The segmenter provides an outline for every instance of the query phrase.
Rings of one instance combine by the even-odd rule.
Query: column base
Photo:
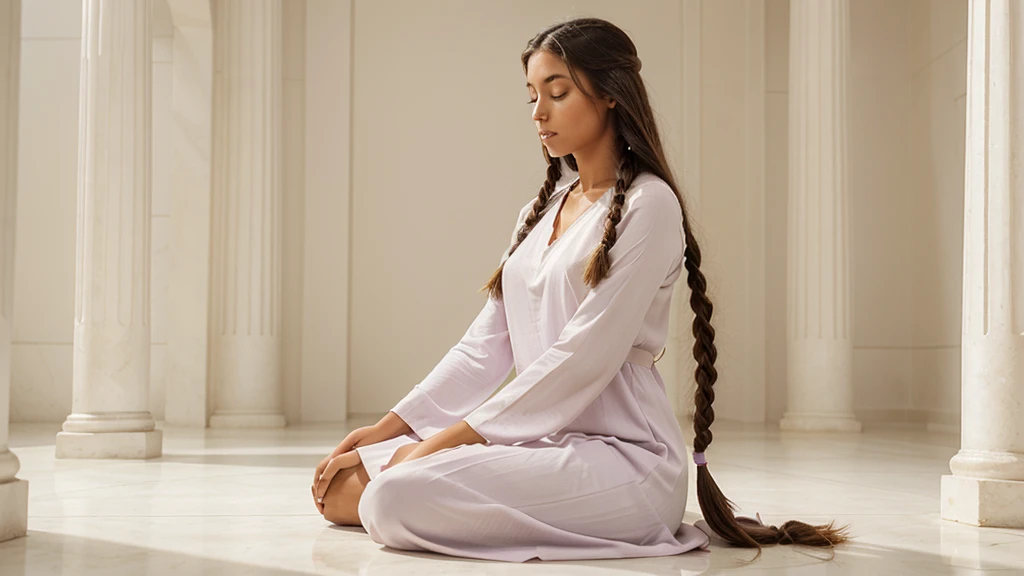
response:
[[[267,413],[218,413],[211,416],[209,423],[210,428],[234,429],[243,428],[284,428],[286,425],[285,417],[281,414]]]
[[[862,424],[852,415],[832,414],[797,414],[785,414],[779,424],[781,430],[788,431],[838,432],[862,432]]]
[[[162,456],[162,430],[151,430],[149,431],[119,432],[58,432],[56,439],[56,458],[61,459],[148,459]]]
[[[963,477],[951,475],[943,475],[941,479],[941,515],[942,519],[978,526],[1013,528],[1024,528],[1024,482],[1018,481]]]
[[[28,481],[15,480],[0,484],[0,542],[25,536],[27,532],[28,488]]]

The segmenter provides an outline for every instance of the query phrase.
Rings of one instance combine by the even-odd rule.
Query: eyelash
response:
[[[565,94],[561,94],[563,95],[556,96],[552,96],[552,99],[557,101],[562,99],[567,95]],[[537,103],[536,102],[536,100],[530,100],[526,103],[531,104]]]

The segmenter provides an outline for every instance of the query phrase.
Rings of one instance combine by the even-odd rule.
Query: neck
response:
[[[614,147],[615,139],[613,130],[606,130],[602,135],[583,148],[573,152],[577,165],[580,181],[581,191],[587,191],[599,186],[610,187],[617,181],[617,171],[620,161]]]

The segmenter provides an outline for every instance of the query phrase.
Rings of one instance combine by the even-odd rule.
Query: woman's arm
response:
[[[513,368],[513,356],[503,300],[496,300],[488,297],[482,309],[458,343],[453,346],[427,376],[402,399],[381,422],[395,430],[402,430],[401,422],[423,440],[457,423],[488,398],[505,380]],[[510,241],[510,248],[533,202],[521,210]],[[507,259],[509,252],[507,248],[499,261],[499,265]]]
[[[383,418],[376,423],[376,427],[386,434],[388,440],[396,437],[413,432],[412,428],[398,415],[394,411],[389,411]]]

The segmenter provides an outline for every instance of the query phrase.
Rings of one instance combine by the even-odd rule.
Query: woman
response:
[[[538,196],[521,209],[509,246],[486,287],[489,299],[466,333],[424,379],[376,425],[353,431],[315,471],[313,495],[324,518],[339,524],[362,524],[374,541],[399,549],[425,550],[465,557],[509,561],[614,558],[672,555],[708,546],[708,533],[682,522],[688,482],[685,441],[669,403],[654,354],[664,351],[672,289],[685,266],[693,310],[697,380],[694,455],[698,468],[698,498],[708,527],[731,544],[755,547],[772,542],[831,546],[845,540],[844,530],[790,521],[779,528],[736,516],[708,473],[702,454],[711,441],[715,350],[712,308],[683,200],[669,169],[640,72],[641,64],[630,37],[606,20],[583,18],[553,25],[533,38],[521,56],[534,119],[549,168]],[[555,189],[562,175],[561,158],[578,176],[568,185]],[[491,398],[515,365],[517,377]]]

